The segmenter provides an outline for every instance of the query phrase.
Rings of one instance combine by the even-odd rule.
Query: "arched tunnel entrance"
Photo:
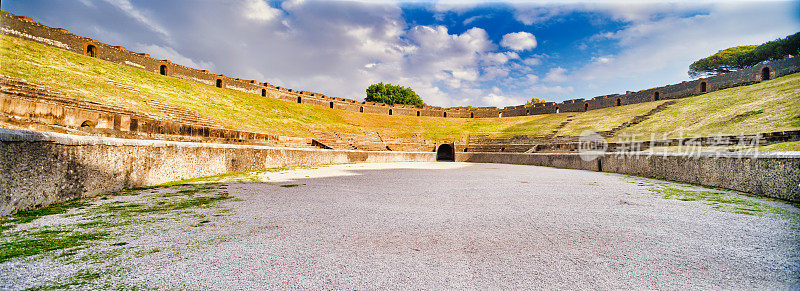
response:
[[[437,152],[437,161],[454,161],[455,159],[455,153],[454,148],[452,144],[442,144],[438,147]]]
[[[770,80],[771,75],[771,71],[769,67],[763,67],[761,71],[761,80],[763,81]]]

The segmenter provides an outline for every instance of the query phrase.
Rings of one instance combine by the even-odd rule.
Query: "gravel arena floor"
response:
[[[800,289],[800,209],[784,202],[749,197],[737,193],[623,175],[532,166],[459,163],[390,163],[382,164],[353,164],[253,172],[206,179],[185,184],[129,191],[86,200],[87,205],[10,226],[1,236],[4,249],[25,248],[23,243],[57,232],[63,235],[92,232],[106,234],[100,238],[49,250],[5,257],[0,263],[0,289],[24,289],[34,287],[94,289],[141,287],[163,289],[502,289]],[[175,210],[145,208],[151,204]],[[200,197],[219,197],[210,203]]]

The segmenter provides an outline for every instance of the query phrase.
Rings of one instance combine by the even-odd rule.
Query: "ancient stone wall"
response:
[[[460,107],[444,108],[429,106],[418,108],[355,101],[351,99],[331,97],[319,93],[289,89],[263,82],[233,78],[175,64],[168,60],[160,60],[152,58],[147,54],[127,51],[124,47],[108,45],[92,39],[72,34],[63,29],[47,27],[23,16],[0,15],[0,33],[34,41],[78,53],[160,74],[213,86],[292,102],[349,111],[386,115],[421,116],[455,118],[482,118],[505,117],[545,114],[560,112],[576,112],[667,99],[681,98],[732,87],[750,84],[762,81],[762,68],[769,67],[769,79],[780,77],[800,71],[800,61],[798,57],[770,62],[731,73],[619,95],[617,94],[594,97],[588,100],[577,99],[556,103],[551,102],[536,104],[527,108],[523,105],[500,108],[491,107],[475,108]]]
[[[642,153],[628,154],[606,153],[595,160],[585,161],[578,153],[545,153],[537,154],[515,153],[482,153],[456,152],[456,161],[491,163],[501,163],[531,165],[607,172],[624,174],[728,189],[796,202],[800,202],[800,154],[772,153],[752,153],[748,154],[728,153],[706,153],[690,155],[682,154],[662,154]]]
[[[120,139],[104,137],[89,137],[0,128],[0,215],[4,215],[23,209],[51,204],[75,198],[92,196],[115,191],[130,187],[155,185],[172,181],[233,172],[263,169],[274,167],[315,165],[342,163],[367,162],[435,161],[435,152],[412,152],[320,150],[258,146]]]

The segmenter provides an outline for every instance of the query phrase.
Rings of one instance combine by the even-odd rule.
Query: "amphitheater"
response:
[[[790,57],[725,74],[638,91],[582,99],[505,107],[420,107],[363,102],[221,75],[155,58],[37,23],[28,17],[4,13],[0,15],[2,65],[0,71],[0,137],[2,153],[0,181],[0,289],[87,288],[251,289],[304,288],[312,289],[443,288],[653,289],[658,288],[797,289],[800,281],[800,156],[796,148],[800,138],[800,58]]]

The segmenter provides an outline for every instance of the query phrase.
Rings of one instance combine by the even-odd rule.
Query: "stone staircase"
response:
[[[130,115],[144,116],[144,115],[122,107],[75,99],[62,96],[61,93],[49,90],[42,86],[30,83],[24,80],[0,75],[0,92],[13,96],[17,98],[25,99],[37,102],[43,102],[78,108],[110,113],[120,113]]]
[[[659,105],[646,113],[642,115],[636,116],[631,120],[611,129],[611,130],[599,132],[600,135],[605,138],[609,138],[614,136],[621,130],[626,128],[640,123],[649,119],[653,115],[659,112],[666,110],[670,106],[678,102],[676,101],[668,101]]]
[[[563,122],[558,125],[551,133],[545,136],[545,139],[550,140],[552,140],[558,133],[561,129],[562,129],[573,120],[574,115],[567,116],[567,119]]]
[[[147,104],[161,112],[166,119],[177,122],[193,124],[211,127],[222,127],[219,124],[211,120],[198,115],[190,110],[168,104],[164,103],[160,101],[151,99],[151,100],[146,101]]]
[[[318,148],[326,149],[349,150],[353,150],[357,148],[347,141],[342,139],[337,133],[326,132],[322,131],[311,131],[314,136],[312,140],[311,145]]]

